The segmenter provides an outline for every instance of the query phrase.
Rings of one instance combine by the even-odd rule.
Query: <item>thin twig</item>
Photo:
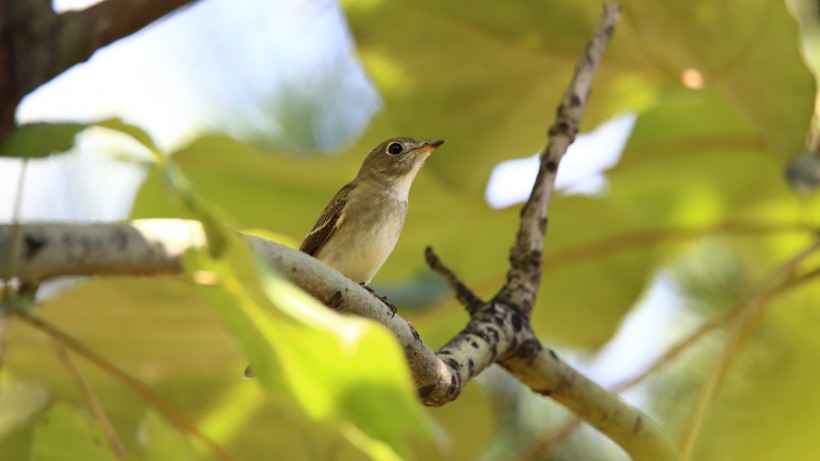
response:
[[[636,375],[623,380],[611,387],[611,392],[619,394],[635,386],[664,366],[672,361],[683,352],[687,350],[709,333],[726,324],[733,317],[733,313],[728,313],[705,323],[694,332],[671,347],[660,357],[644,370]],[[519,455],[518,461],[536,460],[547,453],[580,427],[581,419],[576,417],[564,424],[559,430],[545,434],[537,439],[532,445]]]
[[[684,242],[696,238],[714,235],[765,235],[777,233],[801,233],[808,234],[816,231],[816,226],[807,222],[786,223],[780,224],[749,222],[745,221],[729,221],[709,227],[701,228],[672,227],[659,229],[639,230],[609,237],[560,250],[546,256],[542,269],[544,272],[553,271],[574,264],[595,259],[636,248],[642,248],[657,244],[664,243]]]
[[[702,237],[724,235],[764,235],[787,233],[795,233],[808,234],[816,231],[816,226],[808,222],[782,223],[761,223],[749,221],[730,221],[707,227],[672,227],[657,229],[636,230],[557,250],[549,254],[545,254],[541,269],[543,274],[563,269],[573,265],[595,260],[625,251],[650,247],[656,245],[683,242]],[[479,290],[495,286],[501,281],[503,276],[495,275],[483,279],[473,285]]]
[[[20,171],[18,178],[14,200],[14,207],[12,213],[12,222],[7,245],[10,250],[4,259],[4,264],[2,278],[0,281],[2,284],[2,295],[0,295],[0,376],[4,368],[7,346],[6,342],[8,307],[12,301],[14,294],[12,290],[12,280],[18,263],[20,243],[22,238],[22,233],[20,220],[20,216],[22,205],[25,176],[28,165],[28,158],[23,158],[21,162]]]
[[[658,358],[648,367],[639,373],[623,380],[611,387],[612,392],[621,393],[634,387],[656,372],[661,368],[675,360],[680,354],[688,350],[710,333],[728,324],[738,316],[744,305],[742,304],[725,314],[708,321],[686,337],[682,339],[668,349],[662,356]],[[519,455],[518,461],[535,460],[546,454],[578,428],[582,420],[576,417],[569,421],[557,431],[550,432],[540,437],[526,450]],[[785,294],[803,284],[811,281],[820,276],[820,266],[797,276],[789,278],[772,290],[770,299],[763,307],[769,306],[774,299]]]
[[[611,37],[621,8],[615,3],[604,4],[602,16],[582,57],[577,63],[573,77],[558,107],[555,121],[548,131],[548,141],[540,156],[541,160],[538,173],[530,195],[521,212],[521,218],[515,242],[509,253],[510,266],[506,283],[496,297],[508,300],[519,308],[526,317],[530,316],[541,279],[541,267],[543,256],[543,242],[547,227],[547,209],[553,194],[559,163],[576,136],[591,90],[593,78]]]
[[[557,431],[551,431],[547,434],[539,438],[525,450],[518,454],[513,461],[539,461],[545,454],[550,452],[553,448],[566,439],[582,425],[582,420],[576,416],[572,416],[569,421],[565,422]]]
[[[425,258],[427,263],[431,269],[442,277],[454,291],[457,299],[467,310],[471,315],[485,302],[479,298],[458,278],[456,274],[445,265],[435,253],[432,248],[428,246],[425,250]]]
[[[672,361],[699,341],[708,334],[729,323],[737,314],[737,309],[710,320],[705,323],[692,333],[669,348],[662,356],[658,358],[648,367],[643,371],[634,376],[621,381],[612,386],[612,392],[621,393],[635,386],[664,366]]]
[[[817,267],[787,280],[776,289],[776,294],[780,294],[784,292],[787,292],[799,286],[809,282],[820,276],[820,267]]]
[[[820,249],[820,241],[815,241],[805,249],[776,268],[766,276],[757,289],[741,307],[733,320],[723,349],[708,380],[703,389],[701,395],[688,420],[679,440],[679,447],[685,459],[690,459],[707,411],[724,380],[730,366],[744,345],[752,330],[751,326],[756,325],[761,316],[763,308],[775,295],[778,287],[782,285],[789,275],[793,273],[800,263]]]
[[[4,262],[3,281],[3,298],[7,300],[12,296],[12,291],[11,282],[16,270],[18,261],[21,238],[21,231],[20,216],[22,205],[23,195],[23,191],[28,164],[28,158],[22,158],[16,189],[16,194],[14,198],[14,207],[12,213],[12,227],[10,232],[8,245],[10,250],[6,257]]]
[[[86,380],[76,365],[70,357],[61,341],[57,337],[52,337],[52,343],[56,353],[68,371],[86,402],[92,414],[96,420],[103,434],[108,441],[115,455],[120,459],[128,459],[127,451],[124,446],[106,413],[104,407],[97,397],[93,389]]]
[[[77,340],[63,332],[53,325],[30,312],[27,308],[16,311],[19,317],[50,337],[59,341],[67,347],[85,358],[116,379],[148,403],[178,428],[194,437],[206,445],[214,456],[223,461],[235,461],[234,457],[197,428],[195,424],[189,420],[144,384],[97,354]]]
[[[727,313],[712,319],[701,325],[698,329],[669,348],[666,352],[643,371],[612,386],[612,392],[621,393],[633,387],[665,365],[673,361],[679,355],[687,350],[709,333],[734,321],[743,311],[748,303],[742,303]],[[820,275],[820,268],[816,268],[795,277],[789,277],[768,292],[767,301],[762,307],[770,305],[771,301],[802,284],[810,281]]]

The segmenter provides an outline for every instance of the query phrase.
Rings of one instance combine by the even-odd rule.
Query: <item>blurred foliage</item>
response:
[[[697,248],[693,248],[682,256],[679,260],[671,262],[670,266],[674,273],[677,285],[685,295],[690,309],[697,309],[708,315],[716,315],[729,310],[741,303],[751,290],[752,283],[745,271],[747,265],[741,260],[743,255],[731,252],[731,242],[706,240]]]
[[[217,309],[227,327],[240,341],[252,363],[254,374],[272,396],[286,403],[292,402],[310,418],[333,427],[375,460],[407,459],[409,451],[402,437],[409,428],[418,435],[428,435],[408,370],[403,365],[402,352],[386,330],[373,322],[342,316],[328,309],[278,275],[255,263],[249,249],[238,236],[229,245],[228,258],[212,259],[204,251],[188,255],[186,267],[194,278],[206,276],[209,281],[198,284]]]
[[[31,461],[114,461],[118,458],[111,451],[107,445],[104,437],[91,418],[64,403],[60,403],[53,406],[40,420],[34,430],[34,441],[31,457]]]
[[[621,162],[608,173],[609,188],[598,196],[557,197],[551,206],[542,286],[533,322],[545,342],[592,351],[605,345],[658,270],[672,265],[695,312],[708,318],[741,303],[768,272],[808,244],[817,219],[817,197],[796,197],[783,179],[784,167],[803,150],[815,99],[815,80],[801,58],[801,44],[809,62],[817,62],[817,22],[803,16],[817,13],[810,1],[788,1],[797,22],[778,0],[697,0],[688,2],[623,1],[623,18],[596,78],[582,131],[627,110],[639,115]],[[344,0],[361,59],[384,98],[385,108],[354,147],[330,159],[280,154],[218,134],[202,137],[172,156],[207,204],[220,208],[236,228],[268,229],[290,244],[297,243],[336,190],[354,176],[365,153],[384,138],[399,135],[447,139],[447,145],[431,157],[414,186],[402,239],[375,281],[398,305],[428,303],[431,308],[407,315],[427,343],[437,348],[462,327],[466,317],[424,266],[422,249],[429,244],[481,296],[490,297],[504,280],[507,252],[515,232],[518,207],[492,211],[482,199],[491,169],[501,160],[529,155],[543,145],[552,114],[600,11],[600,1],[423,1]],[[360,364],[348,370],[308,346],[315,331],[292,332],[293,340],[255,330],[263,327],[223,304],[214,313],[189,278],[96,279],[41,304],[41,314],[150,385],[240,459],[362,459],[362,453],[339,441],[340,399],[373,398],[373,411],[361,425],[399,448],[404,443],[398,434],[424,420],[409,403],[393,398],[406,392],[398,358],[382,376]],[[820,447],[813,429],[820,420],[820,399],[815,398],[820,344],[811,319],[819,316],[817,288],[807,282],[774,300],[706,415],[693,459],[815,459]],[[530,415],[502,413],[526,394],[516,392],[498,413],[471,384],[455,403],[429,411],[450,436],[449,450],[415,438],[410,445],[417,459],[501,459],[519,451],[550,424],[535,426]],[[643,388],[653,414],[676,439],[711,368],[722,335],[716,335],[654,377]],[[32,378],[46,387],[51,402],[83,403],[42,338],[12,321],[0,395]],[[23,413],[8,429],[1,425],[0,459],[46,459],[38,441],[68,433],[94,441],[84,417],[60,403],[34,419]],[[143,420],[146,406],[97,369],[84,369],[129,449],[153,459],[136,437],[147,432],[173,453],[185,446],[153,419]],[[238,382],[248,354],[256,362],[260,350],[280,350],[279,365],[294,357],[311,358],[311,369],[298,369],[306,382],[338,384],[313,388],[312,395],[292,395],[273,364],[263,379]],[[164,172],[155,169],[141,190],[131,217],[198,217],[168,193]],[[609,445],[589,443],[586,434],[561,452],[582,459],[614,459]],[[354,393],[356,379],[389,379],[379,400],[371,387]],[[391,353],[380,339],[361,343],[378,360]],[[318,425],[292,409],[301,398],[301,405],[327,417]],[[512,419],[532,437],[491,427]],[[392,421],[387,401],[395,403],[410,420]],[[248,388],[260,386],[276,391],[271,402]],[[258,291],[254,303],[277,304],[263,291]],[[60,424],[49,429],[42,422],[51,417]],[[210,455],[193,445],[196,459]],[[223,320],[242,346],[221,327]]]
[[[54,153],[68,151],[74,144],[74,138],[81,131],[85,129],[88,125],[77,123],[32,123],[21,126],[14,131],[11,136],[0,145],[0,156],[15,157],[25,157],[29,158],[46,156]]]

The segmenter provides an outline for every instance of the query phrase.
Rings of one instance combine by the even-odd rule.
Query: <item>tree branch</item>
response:
[[[709,407],[723,383],[730,367],[741,351],[753,330],[760,322],[766,305],[778,294],[779,288],[788,282],[789,278],[805,260],[820,251],[820,241],[816,240],[801,251],[778,266],[767,275],[750,295],[732,314],[727,336],[720,354],[702,390],[698,400],[690,413],[679,439],[679,446],[685,459],[690,459]]]
[[[511,266],[508,272],[507,282],[497,296],[509,300],[511,304],[519,306],[526,317],[530,316],[541,279],[541,265],[543,257],[543,243],[547,227],[547,208],[551,200],[559,165],[569,146],[575,139],[592,86],[592,80],[613,32],[619,16],[619,7],[616,3],[604,4],[603,14],[583,55],[578,62],[571,82],[558,107],[555,121],[548,131],[548,141],[541,153],[540,167],[531,193],[521,212],[520,223],[515,243],[510,252],[509,258]]]
[[[17,266],[14,275],[21,284],[37,284],[56,277],[65,276],[178,274],[182,272],[182,257],[187,250],[205,248],[206,242],[204,229],[199,222],[173,219],[149,219],[126,223],[76,224],[62,223],[19,224],[20,245],[12,245],[15,225],[0,225],[0,262],[8,259],[11,251],[16,251]],[[432,350],[423,343],[409,323],[391,312],[387,306],[373,294],[319,261],[301,252],[258,237],[245,235],[255,254],[293,282],[325,304],[339,311],[371,319],[383,324],[393,332],[403,347],[418,389],[429,389],[429,395],[425,403],[431,405],[445,403],[440,394],[446,394],[454,378],[451,368],[439,359]]]
[[[150,404],[166,419],[187,434],[203,443],[215,458],[224,461],[235,461],[234,457],[200,430],[197,426],[165,401],[139,380],[119,368],[99,355],[91,349],[32,312],[28,307],[16,306],[15,312],[19,318],[67,348],[94,364],[123,385]]]
[[[74,11],[58,14],[53,11],[50,0],[0,0],[0,143],[14,130],[14,115],[17,106],[24,96],[76,64],[86,61],[97,50],[121,38],[128,36],[194,0],[107,0],[81,11]]]
[[[494,362],[500,354],[512,350],[540,350],[540,346],[521,317],[505,318],[505,306],[492,302],[482,307],[481,313],[472,319],[465,329],[436,355],[419,337],[409,324],[398,315],[394,315],[376,296],[317,260],[299,251],[253,236],[245,236],[257,255],[294,283],[318,299],[341,312],[369,318],[383,324],[393,332],[402,346],[423,403],[430,405],[441,405],[455,398],[469,379]],[[186,250],[203,248],[206,243],[202,226],[194,221],[164,219],[135,221],[131,223],[81,224],[57,224],[51,223],[23,224],[19,226],[22,244],[16,247],[18,263],[15,276],[21,284],[36,284],[59,276],[92,275],[141,275],[178,274],[182,271],[181,259]],[[564,363],[552,376],[560,383],[590,383],[582,388],[594,386],[588,379]],[[10,239],[14,225],[0,225],[0,260],[5,260],[13,248]],[[562,402],[573,409],[585,405],[580,402],[570,403],[577,393],[558,392]],[[509,370],[518,370],[513,360]]]
[[[71,52],[67,49],[63,52],[78,62],[86,60],[98,49],[134,33],[183,6],[188,5],[193,0],[106,0],[81,11],[69,11],[61,15],[64,33],[69,38],[75,38],[77,42],[70,46]],[[76,36],[68,35],[75,32]]]
[[[653,420],[637,409],[622,401],[618,397],[578,373],[563,361],[550,349],[540,348],[530,347],[530,355],[520,354],[502,363],[509,371],[536,392],[549,397],[565,406],[594,427],[604,433],[624,449],[635,460],[660,460],[679,459],[675,449]]]
[[[473,314],[484,302],[479,298],[447,267],[444,264],[435,253],[431,247],[426,247],[425,252],[426,262],[431,269],[442,277],[450,286],[453,290],[459,302],[466,307],[468,313]]]
[[[64,345],[57,340],[53,338],[52,344],[58,357],[61,361],[71,377],[95,419],[102,433],[107,440],[113,452],[118,459],[126,461],[129,457],[127,451],[109,418],[102,403],[91,386],[85,378],[66,350]]]

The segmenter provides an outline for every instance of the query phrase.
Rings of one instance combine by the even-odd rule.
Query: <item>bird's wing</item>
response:
[[[304,252],[310,255],[315,255],[332,234],[344,218],[344,211],[348,196],[357,186],[353,183],[349,183],[339,190],[330,203],[325,209],[312,228],[305,237],[300,246],[300,251]]]

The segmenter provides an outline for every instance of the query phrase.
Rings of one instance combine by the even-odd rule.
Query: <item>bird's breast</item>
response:
[[[373,194],[363,194],[352,197],[334,234],[315,256],[354,281],[368,283],[384,263],[395,247],[405,220],[407,205],[406,195],[386,193],[385,191],[373,191]]]

